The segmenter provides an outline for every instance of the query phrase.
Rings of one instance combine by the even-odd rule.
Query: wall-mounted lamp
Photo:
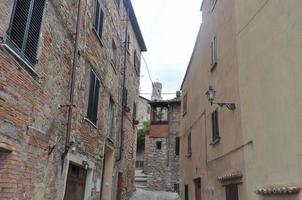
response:
[[[222,103],[214,102],[215,97],[216,93],[216,92],[211,85],[210,85],[207,92],[206,93],[206,94],[208,98],[208,101],[212,104],[210,105],[216,104],[220,106],[221,107],[226,106],[229,110],[233,111],[237,108],[236,107],[234,103]]]
[[[84,160],[83,159],[82,164],[85,170],[88,170],[89,166],[89,165],[88,161]]]

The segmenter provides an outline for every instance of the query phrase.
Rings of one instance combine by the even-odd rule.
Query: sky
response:
[[[150,72],[151,76],[153,82],[161,82],[163,86],[162,93],[174,93],[179,90],[188,64],[193,50],[199,27],[202,18],[200,10],[202,0],[131,0],[142,32],[148,51],[143,54]],[[140,89],[141,93],[152,93],[152,85],[148,75],[144,61],[142,59],[141,64],[141,82]],[[163,95],[163,99],[175,98],[175,95]],[[150,99],[150,94],[145,95],[141,95],[149,99]]]

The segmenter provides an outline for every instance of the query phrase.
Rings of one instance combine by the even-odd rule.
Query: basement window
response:
[[[157,150],[161,150],[162,146],[162,142],[161,141],[157,141],[156,144],[156,148]]]
[[[10,49],[29,65],[32,69],[37,62],[37,57],[41,27],[42,27],[42,21],[45,7],[46,3],[46,0],[16,0],[13,9],[9,28],[7,32],[7,38],[6,42]]]

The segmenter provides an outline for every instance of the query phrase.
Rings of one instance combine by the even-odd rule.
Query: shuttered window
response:
[[[214,141],[218,139],[220,139],[219,132],[218,114],[218,110],[216,110],[211,114],[212,122],[212,140]]]
[[[127,106],[128,102],[127,103],[128,99],[128,92],[127,88],[124,88],[123,93],[123,106]]]
[[[100,81],[93,70],[92,70],[90,75],[90,79],[89,96],[87,114],[87,118],[92,122],[95,124],[97,123],[97,119],[98,105],[99,95]]]
[[[102,40],[103,30],[104,17],[104,13],[100,3],[99,0],[95,0],[95,10],[94,25],[94,29],[100,40]]]
[[[238,189],[237,184],[230,184],[232,185],[228,185],[225,187],[226,191],[226,200],[239,200],[238,195]]]
[[[39,40],[40,33],[42,24],[42,20],[45,7],[46,0],[15,0],[10,26],[7,33],[7,43],[18,55],[32,66],[37,63],[37,56]]]
[[[213,70],[217,63],[217,40],[216,36],[214,36],[211,42],[211,47],[210,45],[211,51],[211,70]]]
[[[191,133],[189,133],[187,143],[188,141],[187,147],[187,151],[188,155],[186,156],[191,157],[192,153],[191,140]]]
[[[140,75],[140,61],[138,57],[137,51],[135,49],[134,54],[134,65],[137,75]]]
[[[133,120],[136,120],[137,116],[137,103],[134,102],[133,105]]]
[[[183,110],[183,116],[186,115],[187,111],[187,94],[185,94],[183,98],[182,104]]]

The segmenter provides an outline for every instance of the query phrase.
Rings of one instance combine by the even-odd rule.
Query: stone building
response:
[[[181,166],[181,195],[184,200],[199,200],[203,199],[216,200],[270,200],[274,199],[301,200],[302,196],[300,191],[302,175],[301,162],[302,143],[301,136],[302,122],[301,108],[302,89],[301,68],[302,2],[297,0],[284,1],[278,0],[243,1],[215,0],[204,0],[202,4],[202,22],[191,59],[182,85],[181,150],[180,162]],[[216,89],[216,97],[208,99],[206,94],[212,94]]]
[[[137,129],[143,129],[144,125],[144,122],[150,122],[150,114],[151,108],[149,102],[151,101],[141,96],[139,96],[139,99],[137,103],[137,119],[139,123],[137,126]],[[141,170],[144,166],[144,148],[140,149],[137,148],[136,157],[136,168],[141,168]]]
[[[20,199],[47,200],[65,199],[70,200],[128,199],[134,190],[133,181],[135,154],[135,103],[138,98],[140,58],[141,51],[147,50],[130,1],[108,0],[66,0],[30,0],[26,1],[16,0],[2,0],[0,4],[0,157],[0,200]]]
[[[144,169],[147,176],[147,187],[152,190],[171,191],[178,192],[179,186],[179,140],[180,106],[180,96],[170,100],[156,100],[150,101],[151,109],[150,119],[151,121],[150,129],[149,133],[145,137],[145,164]]]

